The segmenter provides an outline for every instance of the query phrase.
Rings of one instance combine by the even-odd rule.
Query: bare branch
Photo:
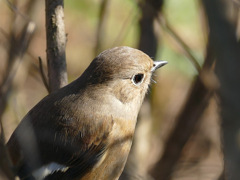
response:
[[[46,8],[46,25],[47,47],[47,57],[48,71],[49,83],[50,91],[52,92],[66,85],[68,81],[67,79],[66,62],[65,56],[66,38],[64,22],[64,11],[63,13],[64,4],[63,0],[54,0],[56,1],[49,0],[45,0]]]
[[[13,79],[15,75],[21,61],[24,53],[25,53],[29,44],[33,33],[35,29],[35,25],[33,22],[29,22],[25,27],[20,37],[16,42],[12,42],[11,47],[9,53],[10,55],[8,59],[8,62],[13,62],[13,64],[11,65],[9,70],[8,70],[2,83],[0,86],[0,103],[1,107],[0,112],[0,117],[1,117],[6,105],[7,94],[11,93],[10,92],[11,87]]]
[[[17,70],[21,62],[23,56],[27,49],[31,39],[33,33],[35,29],[35,24],[32,22],[28,22],[28,23],[23,30],[21,34],[19,39],[12,38],[10,38],[16,40],[11,42],[11,46],[9,50],[9,53],[8,62],[13,62],[9,67],[8,71],[6,71],[6,75],[1,85],[0,83],[0,123],[1,129],[0,136],[0,167],[5,176],[9,179],[14,179],[10,167],[11,167],[11,163],[9,159],[7,151],[5,147],[5,141],[3,129],[2,124],[2,116],[7,105],[7,101],[11,92],[12,88],[12,83],[15,76]]]

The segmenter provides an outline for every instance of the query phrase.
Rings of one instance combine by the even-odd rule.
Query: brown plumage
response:
[[[34,107],[29,112],[23,119],[12,135],[7,145],[12,161],[15,166],[16,172],[21,179],[61,179],[66,180],[74,179],[89,180],[118,179],[123,169],[131,147],[137,116],[144,97],[150,83],[150,79],[153,71],[166,63],[165,61],[153,62],[147,55],[140,51],[129,47],[117,47],[105,51],[95,58],[90,65],[80,77],[65,87],[47,96]]]

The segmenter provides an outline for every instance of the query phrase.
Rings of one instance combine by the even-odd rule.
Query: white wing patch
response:
[[[70,168],[63,165],[56,163],[50,163],[46,165],[41,167],[40,168],[35,170],[32,174],[36,180],[42,180],[47,176],[54,173],[55,172],[60,171],[65,172]]]

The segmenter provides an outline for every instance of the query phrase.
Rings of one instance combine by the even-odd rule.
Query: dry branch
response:
[[[49,82],[50,92],[52,92],[64,86],[68,83],[67,77],[66,64],[65,52],[66,42],[66,38],[64,22],[64,11],[63,13],[64,5],[63,0],[54,0],[56,1],[49,0],[45,0],[46,8],[46,26],[47,48],[47,56],[48,72]]]
[[[19,40],[15,39],[15,41],[11,43],[11,47],[9,51],[9,55],[8,62],[12,62],[14,63],[10,66],[9,67],[2,84],[0,84],[0,117],[1,117],[3,113],[5,108],[8,95],[10,92],[11,87],[13,79],[20,64],[23,56],[26,51],[31,39],[33,33],[35,29],[35,25],[33,22],[29,22],[25,27],[21,34]]]
[[[0,133],[0,169],[8,179],[14,179],[12,173],[10,169],[11,164],[9,160],[7,151],[5,147],[5,142],[4,133],[2,125],[2,116],[6,108],[8,99],[12,89],[12,83],[15,76],[17,70],[21,62],[23,56],[27,49],[31,39],[33,33],[35,29],[35,24],[32,22],[28,22],[21,34],[19,39],[13,38],[14,37],[9,38],[12,40],[16,40],[11,42],[11,46],[9,50],[9,54],[8,63],[12,64],[8,66],[8,70],[3,81],[0,85],[0,124],[1,128]]]

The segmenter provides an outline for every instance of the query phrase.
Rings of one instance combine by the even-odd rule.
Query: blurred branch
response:
[[[229,11],[227,11],[226,6],[227,1],[217,0],[202,0],[208,18],[208,22],[210,29],[210,39],[213,44],[217,59],[216,64],[216,73],[218,77],[221,84],[219,91],[222,124],[221,124],[223,135],[222,139],[223,141],[224,159],[226,171],[226,175],[227,179],[232,180],[240,179],[240,145],[239,141],[240,137],[239,133],[240,131],[240,98],[239,94],[240,90],[240,73],[239,69],[240,65],[240,47],[236,37],[235,30],[229,19]]]
[[[30,21],[30,18],[24,14],[20,11],[18,9],[15,5],[8,0],[5,0],[8,6],[16,15],[20,15],[21,17],[27,21]]]
[[[154,31],[154,20],[156,19],[158,11],[162,8],[163,2],[163,0],[160,1],[158,0],[153,1],[147,0],[143,1],[139,1],[139,6],[142,13],[142,16],[139,22],[140,28],[140,34],[139,49],[146,53],[147,54],[151,57],[153,57],[156,55],[157,49],[157,37]]]
[[[35,29],[35,25],[34,23],[30,21],[25,27],[22,31],[22,32],[19,38],[11,37],[10,36],[11,42],[9,52],[8,63],[12,63],[9,65],[4,78],[2,84],[0,84],[0,123],[1,127],[0,138],[0,167],[5,175],[6,176],[10,179],[14,179],[12,173],[10,169],[11,164],[5,147],[5,141],[3,129],[2,124],[2,116],[5,110],[7,105],[7,101],[11,93],[13,80],[15,76],[17,70],[21,62],[23,56],[27,49],[34,31]],[[13,37],[16,34],[12,34]]]
[[[183,50],[186,56],[186,58],[187,56],[195,68],[198,72],[199,74],[201,70],[201,68],[197,60],[192,53],[191,50],[187,44],[182,40],[180,36],[176,33],[168,22],[166,18],[162,15],[160,16],[158,16],[158,21],[161,26],[161,28],[162,26],[164,30],[165,28],[165,31],[169,33],[169,35],[173,37],[174,39],[180,46]]]
[[[112,45],[114,48],[114,46],[118,46],[119,44],[123,44],[123,42],[130,30],[131,27],[132,29],[132,25],[135,24],[135,23],[138,19],[138,12],[137,14],[134,10],[134,6],[132,9],[125,20],[124,21],[121,28],[120,29],[118,36],[117,36]]]
[[[150,2],[148,3],[144,3],[145,1],[143,1],[139,0],[139,5],[140,3],[142,7],[145,7],[143,13],[144,16],[144,12],[150,11],[151,13],[148,12],[148,14],[151,14],[155,16],[158,22],[165,31],[178,43],[183,50],[186,56],[191,62],[199,74],[201,70],[201,67],[198,62],[196,57],[195,57],[191,51],[191,49],[184,41],[174,30],[162,13],[159,14],[161,15],[158,15],[159,11],[161,8],[163,1],[160,1],[148,0],[145,2]],[[151,21],[148,21],[148,23],[151,23]],[[147,27],[149,26],[144,26]],[[141,23],[143,23],[142,21]],[[144,44],[143,45],[144,47]]]
[[[33,33],[35,29],[35,25],[33,22],[29,22],[25,27],[21,34],[19,39],[12,38],[10,39],[15,39],[14,43],[12,40],[11,46],[9,50],[9,55],[8,62],[14,62],[9,68],[2,83],[1,85],[0,83],[0,117],[1,117],[3,113],[6,106],[6,101],[10,92],[11,87],[14,77],[19,66],[23,56],[26,51],[31,39]]]
[[[14,179],[14,175],[12,170],[12,166],[7,150],[5,146],[5,139],[3,127],[2,122],[2,117],[5,110],[7,106],[8,99],[11,94],[13,85],[13,80],[20,65],[22,61],[23,57],[27,50],[31,40],[32,40],[32,36],[35,30],[35,23],[32,22],[28,16],[26,16],[21,12],[18,9],[13,3],[8,0],[4,1],[7,3],[10,9],[14,12],[12,17],[10,21],[11,27],[10,36],[1,28],[1,32],[9,42],[8,52],[8,56],[6,70],[3,79],[2,83],[0,85],[0,143],[0,178],[9,179]],[[29,1],[28,5],[29,5],[26,11],[30,10],[34,6],[34,1]],[[16,19],[17,15],[21,17],[20,21],[21,23],[17,22]]]
[[[47,79],[44,72],[43,68],[42,61],[41,57],[37,58],[39,59],[39,69],[42,80],[46,89],[47,89],[48,93],[50,93],[50,89],[48,84]]]
[[[98,24],[97,29],[96,43],[95,50],[95,56],[97,56],[101,51],[101,47],[103,40],[105,36],[104,35],[104,29],[106,22],[107,13],[107,9],[109,2],[109,0],[101,0],[100,11]]]
[[[64,4],[63,0],[54,0],[56,1],[49,0],[45,0],[46,12],[46,26],[47,48],[47,58],[48,70],[49,84],[50,92],[52,92],[64,86],[68,83],[67,77],[66,62],[65,56],[66,38],[64,22],[64,11],[63,13]]]
[[[233,2],[239,6],[240,6],[240,1],[238,0],[232,0]]]
[[[179,159],[184,146],[191,136],[191,135],[199,122],[203,113],[209,102],[209,101],[213,94],[218,84],[214,74],[211,70],[210,70],[214,60],[210,45],[208,45],[207,49],[207,53],[205,58],[205,62],[202,70],[197,78],[193,84],[192,89],[185,104],[176,121],[176,124],[171,133],[165,144],[165,147],[161,158],[154,167],[151,172],[154,177],[159,180],[167,180],[171,179],[171,175],[173,172],[175,166]]]

